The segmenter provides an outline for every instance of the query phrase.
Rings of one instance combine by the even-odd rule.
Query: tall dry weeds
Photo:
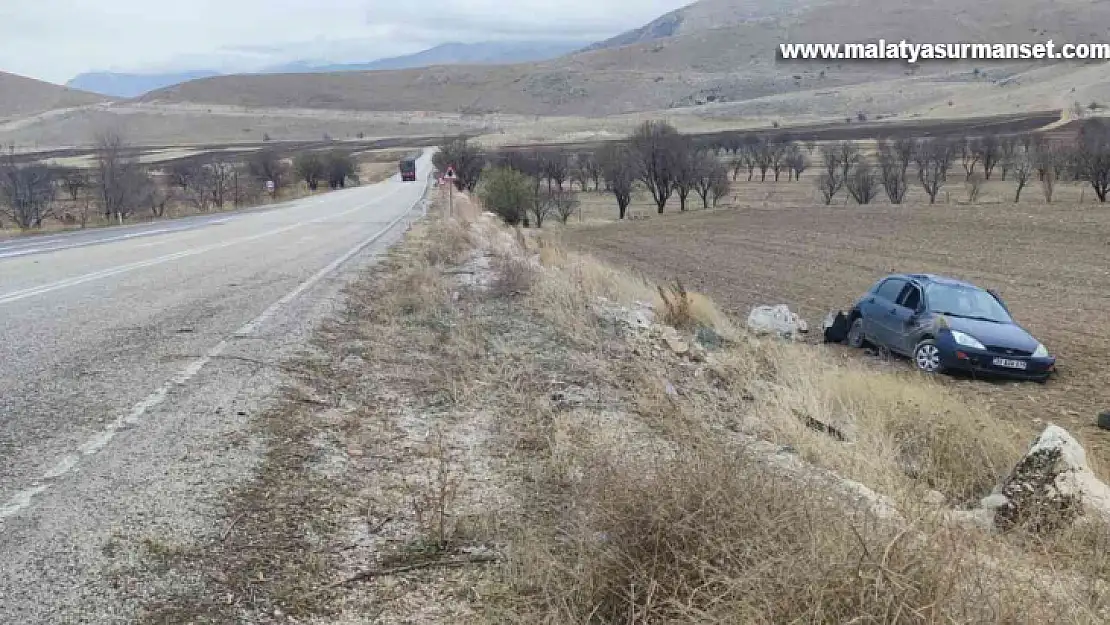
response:
[[[707,298],[686,292],[682,327],[708,326],[732,339],[695,373],[689,364],[628,343],[598,320],[593,308],[601,297],[628,305],[648,300],[665,312],[668,297],[646,281],[560,247],[555,241],[436,222],[417,233],[421,255],[397,258],[379,322],[403,325],[426,369],[408,376],[433,393],[452,386],[459,407],[493,412],[499,425],[522,516],[505,515],[497,536],[510,555],[496,583],[480,589],[488,622],[564,624],[611,623],[981,623],[1097,622],[1106,567],[1095,561],[1106,551],[1097,531],[1034,545],[949,523],[919,506],[924,488],[939,490],[953,504],[983,495],[1020,455],[1025,440],[980,407],[963,402],[926,380],[870,370],[817,348],[753,338],[736,329]],[[903,505],[907,526],[881,520],[811,480],[790,478],[745,454],[737,429],[789,446],[810,462],[866,484]],[[525,288],[495,288],[453,302],[444,269],[472,255],[474,245],[495,253],[499,278]],[[552,404],[553,378],[568,378],[597,389],[597,406],[586,403],[568,411]],[[844,443],[807,427],[799,415],[846,424],[853,437]],[[528,263],[537,252],[543,268],[520,282],[510,274],[514,263]],[[1056,572],[1060,555],[1075,559],[1059,579],[1035,577],[1035,571]]]

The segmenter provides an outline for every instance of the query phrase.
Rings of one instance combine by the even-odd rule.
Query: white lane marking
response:
[[[213,359],[220,355],[229,345],[228,339],[223,339],[203,356],[190,362],[179,374],[138,403],[127,413],[119,417],[79,447],[80,454],[68,454],[43,475],[42,480],[51,482],[65,475],[78,466],[82,457],[98,453],[111,441],[120,430],[137,425],[145,414],[162,403],[174,387],[185,384],[194,377]],[[380,231],[360,242],[337,259],[299,285],[233,334],[237,337],[249,336],[284,305],[289,303],[360,252],[386,234],[411,213],[414,206],[422,200],[426,189],[426,182],[419,200]],[[0,510],[0,523],[30,506],[34,498],[49,488],[51,484],[40,484],[15,493]]]
[[[180,232],[196,229],[204,226],[196,226],[192,227],[172,228],[161,228],[101,239],[96,239],[69,245],[54,247],[44,247],[17,249],[10,252],[0,252],[0,259],[16,257],[49,251],[61,251],[107,243],[160,234]],[[225,220],[207,222],[202,225],[219,225],[229,221]]]
[[[333,218],[342,217],[386,200],[400,191],[400,189],[369,202],[341,212],[287,225],[279,228],[215,244],[174,253],[155,258],[110,268],[38,286],[12,292],[0,294],[0,304],[5,304],[100,279],[196,255],[282,233],[293,229],[326,221]]]
[[[234,337],[241,338],[249,336],[255,332],[258,326],[265,322],[279,310],[334,271],[351,258],[376,241],[393,228],[411,212],[411,208],[395,219],[379,232],[361,242],[315,274],[291,292],[286,295],[273,304],[257,317],[235,333]]]
[[[43,251],[47,248],[30,248],[12,252],[8,252],[0,253],[0,259],[16,257],[31,254],[38,253]]]

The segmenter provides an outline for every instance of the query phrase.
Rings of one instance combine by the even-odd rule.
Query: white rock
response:
[[[1081,512],[1100,516],[1110,523],[1110,487],[1095,476],[1088,465],[1084,449],[1067,430],[1055,425],[1049,425],[1004,482],[999,493],[1006,501],[996,509],[996,523],[1005,528],[1019,522],[1031,523],[1036,527],[1048,527],[1069,523]],[[993,494],[988,500],[998,501]]]
[[[923,497],[925,503],[931,506],[942,506],[946,503],[947,499],[944,494],[934,490],[928,490]]]
[[[753,308],[749,315],[747,322],[748,328],[757,333],[774,334],[786,338],[794,339],[799,334],[808,332],[808,327],[805,321],[785,305],[761,306]]]

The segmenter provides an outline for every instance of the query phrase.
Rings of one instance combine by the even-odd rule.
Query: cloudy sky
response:
[[[0,0],[0,70],[61,83],[84,71],[174,71],[182,69],[210,69],[218,71],[247,71],[294,60],[361,61],[415,52],[448,41],[469,42],[500,39],[597,40],[640,25],[692,0],[434,0],[428,3],[411,0],[172,0],[164,3],[147,0]]]

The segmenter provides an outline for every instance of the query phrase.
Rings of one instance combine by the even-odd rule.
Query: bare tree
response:
[[[590,177],[585,163],[585,159],[592,158],[592,154],[586,153],[575,155],[569,171],[569,178],[572,185],[577,183],[582,192],[588,191]]]
[[[276,150],[268,149],[254,153],[247,162],[248,170],[252,178],[264,185],[268,182],[273,182],[273,195],[275,196],[288,184],[290,175],[289,169],[282,157]]]
[[[1002,146],[999,137],[995,134],[991,133],[982,137],[976,144],[984,174],[986,180],[990,180],[992,173],[1002,156]]]
[[[982,155],[978,140],[970,138],[967,138],[959,142],[960,159],[965,173],[965,180],[970,180],[972,175],[976,170],[976,168]]]
[[[440,146],[438,151],[433,155],[433,164],[440,171],[445,171],[449,166],[454,168],[456,176],[455,184],[457,189],[474,192],[479,182],[486,163],[486,159],[479,146],[470,142],[467,137],[459,137]]]
[[[652,196],[659,214],[663,214],[666,204],[673,192],[683,154],[687,147],[683,138],[673,126],[661,121],[646,121],[631,136],[630,144],[639,161],[638,170],[642,180]]]
[[[917,166],[919,180],[930,199],[930,204],[934,204],[940,189],[947,180],[947,176],[955,150],[950,142],[940,139],[926,139],[918,142],[914,157]]]
[[[727,174],[727,170],[719,170],[720,174],[714,177],[710,192],[713,206],[717,207],[721,199],[727,197],[731,190],[731,182]]]
[[[535,228],[541,228],[545,220],[552,212],[554,205],[548,198],[556,192],[552,191],[544,192],[537,185],[532,187],[534,190],[526,205],[524,210],[530,218],[523,226],[528,227],[531,225],[528,221],[534,222]],[[530,177],[528,180],[529,185],[534,185],[536,179]]]
[[[699,178],[699,170],[704,166],[703,153],[695,150],[692,146],[687,146],[680,149],[676,155],[674,189],[678,196],[680,203],[680,210],[684,212],[687,208],[687,201],[689,196],[696,188]]]
[[[710,197],[715,187],[723,180],[728,184],[728,170],[713,154],[703,153],[699,157],[695,174],[695,189],[702,201],[703,208],[709,208]],[[716,204],[716,198],[714,198],[714,207]]]
[[[55,172],[48,166],[37,163],[22,165],[15,161],[14,155],[10,154],[0,164],[0,206],[5,214],[23,230],[41,227],[44,219],[50,215],[51,205],[55,197]]]
[[[62,176],[61,182],[72,202],[77,202],[81,192],[90,186],[87,172],[80,169],[73,169],[68,171]]]
[[[783,170],[787,170],[788,174],[793,171],[788,165],[788,158],[789,150],[792,145],[788,140],[781,138],[769,143],[771,168],[776,182],[780,181],[780,175]]]
[[[562,149],[555,149],[545,152],[543,161],[544,169],[548,182],[550,192],[552,183],[559,190],[561,190],[569,175],[570,168],[568,155]]]
[[[135,208],[136,197],[142,183],[143,174],[135,161],[127,155],[128,146],[120,133],[114,130],[106,130],[96,136],[94,143],[95,168],[94,172],[96,188],[102,211],[107,219],[114,215],[121,224]]]
[[[348,181],[357,181],[357,164],[350,152],[342,149],[333,149],[326,154],[323,159],[325,174],[329,187],[334,190],[346,187]]]
[[[561,223],[566,224],[575,211],[579,206],[579,201],[571,190],[557,188],[552,191],[547,193],[543,199],[542,203],[547,204],[550,208],[550,213],[555,215],[560,219]]]
[[[233,189],[234,164],[222,156],[215,156],[209,164],[203,166],[207,173],[212,204],[218,209],[224,208]]]
[[[742,157],[734,157],[730,162],[730,167],[732,171],[732,180],[735,181],[739,175],[740,171],[745,165],[745,159]]]
[[[1015,159],[1019,146],[1019,142],[1017,138],[1013,136],[1008,136],[999,139],[999,145],[998,166],[1001,174],[1000,179],[1005,181]]]
[[[849,193],[858,204],[865,205],[870,203],[877,195],[879,191],[879,180],[867,159],[861,158],[855,165],[845,183]]]
[[[841,180],[846,183],[851,169],[861,158],[860,150],[857,144],[850,141],[842,141],[836,146],[839,154],[839,161],[841,169]]]
[[[327,174],[327,167],[321,155],[315,152],[306,152],[296,156],[294,160],[294,167],[299,178],[305,182],[310,191],[316,191],[319,187],[321,180],[325,178]]]
[[[808,165],[806,156],[803,150],[796,144],[792,144],[786,156],[787,165],[792,173],[795,180],[800,180],[800,176],[804,172]]]
[[[1080,128],[1078,146],[1075,156],[1076,172],[1081,179],[1087,181],[1092,187],[1100,202],[1106,202],[1107,194],[1110,189],[1110,130],[1102,119],[1094,118],[1084,121]]]
[[[1046,203],[1051,203],[1053,198],[1056,178],[1055,171],[1050,167],[1041,177],[1041,183]]]
[[[582,153],[579,164],[584,173],[593,181],[595,191],[600,190],[602,174],[602,170],[596,154],[591,152]]]
[[[637,170],[638,156],[627,143],[610,143],[601,148],[597,156],[598,163],[606,184],[618,203],[619,219],[624,219],[630,203],[635,182],[641,176]]]
[[[979,199],[984,181],[984,176],[980,173],[974,170],[966,179],[965,183],[968,193],[968,201],[971,203],[976,203]]]
[[[1031,150],[1022,148],[1015,156],[1012,164],[1013,180],[1017,184],[1014,199],[1014,203],[1019,202],[1022,191],[1036,171],[1036,156]]]
[[[883,140],[879,145],[879,162],[881,183],[891,203],[896,205],[901,204],[908,189],[907,172],[908,162],[904,161],[899,146]]]
[[[777,149],[775,145],[767,139],[763,138],[754,145],[754,149],[751,154],[755,165],[759,169],[762,183],[766,181],[767,172],[771,167],[775,160],[775,156]]]
[[[816,183],[823,196],[826,205],[831,204],[832,200],[846,182],[842,174],[843,170],[841,166],[841,153],[838,146],[827,144],[821,146],[820,153],[823,169]]]

